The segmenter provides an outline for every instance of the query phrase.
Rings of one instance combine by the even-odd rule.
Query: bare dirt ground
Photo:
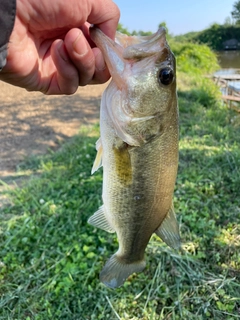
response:
[[[44,154],[50,148],[57,148],[59,140],[64,140],[76,134],[79,130],[81,124],[95,123],[99,118],[99,110],[101,95],[106,85],[88,86],[80,88],[73,96],[48,96],[35,92],[27,92],[26,90],[0,82],[0,178],[13,173],[16,169],[19,162],[28,156]]]
[[[99,118],[99,110],[101,95],[106,85],[100,85],[81,87],[73,96],[47,96],[37,92],[28,92],[21,88],[15,87],[0,81],[0,179],[11,184],[15,179],[15,174],[18,164],[27,157],[33,155],[38,155],[46,153],[49,148],[56,149],[58,148],[60,140],[65,140],[78,133],[79,129],[82,124],[89,124],[97,122]],[[0,203],[1,201],[1,185],[0,187]]]

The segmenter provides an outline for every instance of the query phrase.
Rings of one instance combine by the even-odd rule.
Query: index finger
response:
[[[113,1],[109,0],[97,0],[99,1],[94,0],[92,4],[92,9],[89,15],[88,20],[89,23],[97,25],[104,33],[112,39],[114,39],[116,31],[120,16],[120,11],[118,7]]]

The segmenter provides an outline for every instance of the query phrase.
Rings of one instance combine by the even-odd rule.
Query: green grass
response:
[[[19,167],[19,175],[31,172],[31,176],[23,186],[5,191],[12,203],[0,212],[0,320],[61,319],[71,320],[106,319],[139,319],[143,320],[172,319],[195,319],[199,320],[212,319],[240,319],[240,198],[239,194],[240,178],[240,116],[222,105],[217,98],[216,88],[207,80],[200,76],[179,72],[180,142],[180,152],[179,171],[176,185],[174,202],[181,229],[183,249],[180,253],[170,249],[157,238],[153,236],[146,250],[147,268],[140,274],[131,276],[120,289],[112,290],[107,288],[99,282],[98,275],[105,262],[118,248],[116,236],[94,228],[87,224],[87,220],[101,204],[102,175],[100,170],[91,177],[90,173],[95,154],[95,143],[99,134],[99,127],[94,127],[83,130],[69,142],[64,143],[59,151],[40,158],[30,158]]]

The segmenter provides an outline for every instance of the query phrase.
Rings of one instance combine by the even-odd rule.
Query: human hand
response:
[[[71,94],[75,92],[80,84],[82,86],[91,83],[103,83],[107,81],[110,76],[102,55],[101,51],[95,47],[89,37],[89,28],[90,24],[95,24],[106,34],[114,40],[115,33],[119,18],[119,10],[115,4],[110,0],[43,0],[39,1],[33,0],[17,0],[17,13],[14,28],[11,35],[8,49],[7,64],[0,73],[0,79],[11,84],[25,88],[30,91],[40,91],[46,94]]]

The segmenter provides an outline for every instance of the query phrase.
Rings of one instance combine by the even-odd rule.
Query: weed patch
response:
[[[32,177],[22,186],[6,192],[12,204],[1,209],[0,246],[0,319],[22,319],[26,320],[59,319],[80,320],[111,319],[139,319],[143,320],[176,319],[195,319],[199,320],[212,319],[240,319],[240,226],[239,222],[240,206],[239,188],[240,182],[240,117],[219,102],[217,93],[207,88],[202,77],[199,86],[194,75],[179,72],[180,144],[180,161],[174,201],[183,240],[183,251],[177,252],[169,249],[157,237],[153,236],[147,248],[147,268],[140,274],[131,276],[122,287],[114,291],[105,287],[99,282],[98,275],[104,264],[118,246],[116,236],[94,228],[87,224],[87,220],[101,204],[102,176],[101,170],[91,176],[91,168],[95,155],[95,143],[99,134],[98,126],[83,131],[62,146],[60,150],[40,158],[29,159],[18,168],[22,174],[32,172]]]

